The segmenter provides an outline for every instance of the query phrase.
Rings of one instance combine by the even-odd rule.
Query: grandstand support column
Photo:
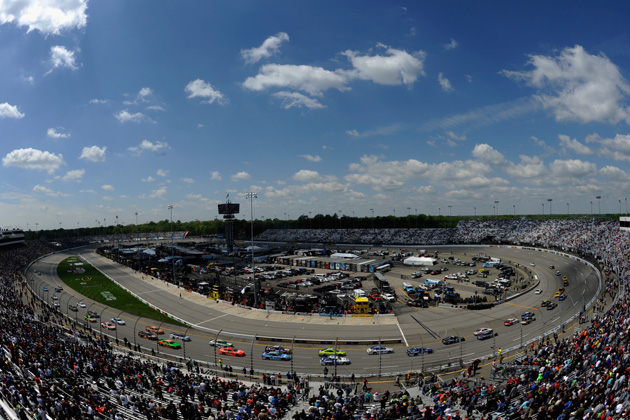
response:
[[[219,330],[216,335],[215,338],[214,352],[214,361],[216,367],[217,365],[217,342],[218,338],[222,331],[223,330]]]
[[[184,339],[182,340],[183,346],[183,358],[186,359],[186,341],[188,341]],[[191,325],[185,330],[184,335],[185,337],[187,334],[187,333],[192,326]]]
[[[250,380],[254,379],[253,378],[253,373],[254,369],[253,364],[253,349],[254,343],[257,339],[257,334],[255,334],[252,340],[252,347],[250,353]],[[293,354],[291,358],[291,363],[293,363]]]
[[[258,197],[256,192],[247,192],[245,198],[250,200],[250,218],[251,240],[251,260],[253,277],[254,291],[254,307],[257,308],[258,306],[258,291],[259,293],[258,281],[256,275],[255,267],[254,250],[254,229],[253,206],[253,199]]]
[[[295,372],[294,371],[294,360],[293,362],[294,357],[294,353],[295,335],[292,339],[291,350],[291,360],[290,358],[291,366],[291,373]]]
[[[378,376],[379,380],[381,379],[382,371],[382,351],[379,351],[379,361]],[[379,335],[378,341],[379,349],[381,345],[381,338]]]
[[[138,322],[141,318],[141,316],[139,316],[136,320],[134,324],[134,329],[133,333],[134,341],[134,346],[138,345],[137,344],[136,338],[137,336],[136,331],[136,327]]]

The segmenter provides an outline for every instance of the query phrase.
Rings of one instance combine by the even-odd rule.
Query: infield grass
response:
[[[57,268],[57,274],[66,285],[81,294],[93,300],[109,307],[119,309],[132,314],[159,321],[181,326],[185,325],[173,319],[150,307],[120,287],[109,279],[94,267],[86,263],[77,256],[67,258],[60,263]]]

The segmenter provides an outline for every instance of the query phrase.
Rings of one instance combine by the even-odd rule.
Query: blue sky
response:
[[[627,27],[630,6],[625,2],[506,2],[224,1],[26,0],[0,3],[0,227],[51,228],[108,224],[141,222],[169,219],[172,204],[174,220],[214,219],[227,194],[242,205],[242,217],[250,219],[245,193],[255,191],[254,216],[280,219],[319,214],[367,216],[421,214],[441,215],[574,213],[625,212],[630,191],[630,40]]]

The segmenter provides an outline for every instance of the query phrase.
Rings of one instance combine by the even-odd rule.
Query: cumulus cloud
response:
[[[309,161],[314,162],[319,162],[321,161],[321,157],[319,155],[315,155],[315,156],[308,154],[304,154],[306,155],[299,155],[299,156],[304,158]]]
[[[242,85],[247,89],[255,91],[261,91],[270,88],[290,88],[302,91],[314,96],[321,96],[323,91],[333,88],[342,91],[350,89],[345,85],[348,78],[344,74],[323,69],[322,67],[317,67],[305,65],[290,65],[268,64],[261,67],[260,71],[256,76],[247,78]]]
[[[583,155],[589,155],[593,153],[591,148],[575,139],[571,139],[568,135],[559,135],[560,142],[560,146],[565,149],[572,152]]]
[[[507,164],[508,162],[504,155],[499,152],[491,146],[487,144],[476,144],[472,152],[473,157],[483,162],[493,165],[502,166]]]
[[[447,78],[443,76],[443,73],[439,73],[438,76],[438,81],[443,91],[448,92],[453,90],[452,86],[450,82]]]
[[[255,63],[261,60],[261,59],[270,57],[273,55],[278,53],[280,45],[285,41],[289,41],[289,35],[283,32],[277,34],[269,37],[263,42],[261,46],[250,49],[245,49],[241,50],[241,55],[247,63]]]
[[[35,185],[34,189],[33,187],[33,192],[40,193],[42,193],[48,196],[54,197],[67,196],[67,195],[60,192],[57,192],[50,189],[44,186],[39,185]]]
[[[586,123],[595,121],[615,124],[624,120],[630,124],[630,109],[627,104],[630,86],[614,63],[603,54],[591,55],[581,46],[577,45],[572,48],[566,48],[556,57],[537,55],[531,55],[528,64],[535,68],[530,71],[503,71],[502,74],[517,81],[522,81],[538,90],[536,97],[544,107],[552,111],[557,121],[571,120]]]
[[[79,170],[72,170],[67,172],[62,178],[63,181],[72,181],[70,180],[76,181],[80,181],[85,173],[85,170],[81,169]]]
[[[84,147],[81,154],[79,158],[88,160],[94,162],[98,162],[105,161],[105,154],[107,149],[107,145],[101,148],[97,146],[91,146],[89,147]]]
[[[181,181],[185,183],[192,184],[195,182],[194,179],[190,178],[186,178],[186,177],[184,178],[180,178]]]
[[[163,199],[167,193],[167,189],[166,186],[163,186],[155,190],[153,190],[149,196],[152,198],[161,198]]]
[[[168,174],[168,170],[160,169],[157,170],[157,175],[162,177],[166,177]]]
[[[89,101],[90,104],[108,104],[110,101],[106,99],[100,99],[94,98]]]
[[[216,102],[219,104],[224,104],[228,102],[224,95],[219,91],[212,86],[211,84],[200,79],[196,79],[196,80],[189,82],[185,88],[185,92],[188,92],[188,99],[195,98],[203,98],[202,103],[209,104]]]
[[[0,118],[12,118],[19,119],[24,117],[25,115],[18,110],[17,106],[11,105],[5,102],[0,104]]]
[[[145,151],[149,151],[153,152],[157,154],[162,154],[165,150],[169,148],[168,143],[159,141],[154,143],[150,141],[145,139],[137,146],[133,146],[128,148],[128,150],[139,155],[140,154]]]
[[[223,179],[218,171],[213,171],[211,174],[211,180],[220,181]]]
[[[630,135],[626,134],[616,134],[614,138],[601,138],[598,134],[594,134],[587,136],[586,143],[593,143],[600,146],[600,149],[596,152],[600,155],[617,161],[630,161]]]
[[[299,171],[293,175],[293,179],[297,181],[304,182],[313,182],[318,181],[322,179],[321,175],[316,171],[306,170],[301,170]]]
[[[66,68],[72,70],[76,70],[78,68],[74,51],[71,51],[62,46],[52,46],[50,52],[50,60],[51,68],[48,73],[57,68]]]
[[[388,190],[390,191],[399,189],[410,179],[417,178],[421,178],[427,175],[430,168],[429,164],[412,159],[405,161],[383,161],[377,156],[362,156],[359,163],[353,163],[349,166],[350,174],[346,175],[346,181],[366,186],[378,191]]]
[[[272,96],[278,99],[282,102],[282,106],[286,109],[295,107],[300,108],[302,107],[310,109],[321,109],[326,107],[315,99],[309,97],[298,92],[292,92],[282,91],[273,94]]]
[[[142,182],[151,182],[155,181],[155,178],[151,177],[153,176],[149,176],[146,178],[141,179]]]
[[[2,159],[3,165],[7,167],[13,166],[25,169],[45,170],[52,173],[65,163],[61,154],[57,155],[56,154],[31,148],[26,148],[24,149],[17,149],[10,152]]]
[[[359,133],[356,129],[351,129],[353,130],[346,130],[346,134],[353,137],[359,137],[360,134]]]
[[[247,180],[251,178],[251,175],[248,173],[244,171],[241,171],[231,176],[232,181]]]
[[[131,122],[137,122],[137,123],[146,121],[149,122],[154,122],[152,119],[140,112],[132,113],[125,109],[115,114],[114,115],[116,119],[122,123]]]
[[[28,33],[36,29],[46,35],[52,34],[57,35],[66,30],[85,27],[87,22],[87,17],[86,13],[87,5],[87,0],[22,0],[20,1],[6,1],[0,2],[0,24],[13,23],[19,26],[24,26],[28,27]]]
[[[549,166],[554,178],[558,177],[573,178],[591,177],[597,175],[597,168],[596,164],[575,159],[571,159],[569,160],[554,160]]]
[[[377,84],[390,85],[397,85],[401,84],[410,85],[414,83],[419,76],[424,76],[425,74],[423,67],[426,53],[422,51],[410,53],[380,44],[377,46],[386,50],[386,55],[361,55],[355,51],[348,50],[343,53],[351,62],[354,68],[353,75],[361,79],[370,80]]]
[[[69,138],[71,134],[67,133],[59,132],[54,128],[49,128],[47,131],[47,135],[48,137],[57,139],[62,138]]]
[[[113,185],[106,184],[108,185],[102,185],[101,188],[105,191],[114,191],[114,189],[115,189]]]

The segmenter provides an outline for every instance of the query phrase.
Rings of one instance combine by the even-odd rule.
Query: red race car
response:
[[[245,357],[245,353],[243,350],[239,350],[233,347],[223,347],[218,349],[218,353],[222,355],[229,356],[241,357]]]

